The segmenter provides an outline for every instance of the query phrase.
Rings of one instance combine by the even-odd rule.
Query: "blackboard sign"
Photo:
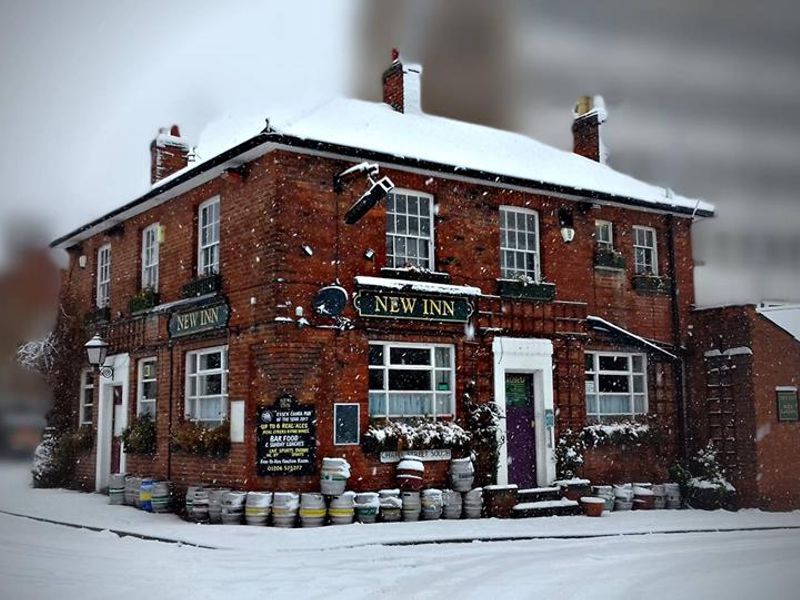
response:
[[[531,374],[507,374],[505,386],[506,396],[506,406],[530,406]]]
[[[800,417],[798,409],[798,396],[796,390],[776,390],[777,408],[778,421],[798,421]]]
[[[298,405],[294,398],[287,396],[279,399],[273,407],[260,407],[258,415],[257,446],[257,471],[259,476],[279,476],[288,475],[299,476],[313,474],[316,445],[316,415],[314,406]]]

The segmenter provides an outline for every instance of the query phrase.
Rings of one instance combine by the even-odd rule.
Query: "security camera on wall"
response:
[[[347,211],[344,219],[346,224],[351,225],[356,223],[372,208],[381,200],[389,194],[395,186],[388,177],[384,177],[373,183],[366,193],[361,196]]]

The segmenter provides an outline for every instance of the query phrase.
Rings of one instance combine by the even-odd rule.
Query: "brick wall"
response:
[[[382,168],[398,187],[429,192],[438,206],[435,220],[436,270],[449,272],[453,283],[478,286],[487,294],[495,294],[500,271],[498,206],[511,205],[538,210],[543,279],[556,285],[556,302],[546,304],[481,297],[475,337],[466,336],[463,325],[398,324],[358,319],[351,305],[344,314],[357,323],[354,332],[309,328],[276,322],[275,317],[294,317],[299,306],[315,326],[330,323],[310,313],[315,290],[339,280],[352,294],[355,275],[379,275],[386,263],[383,203],[352,227],[344,224],[341,216],[366,188],[364,182],[349,183],[340,195],[331,190],[331,176],[352,163],[277,151],[254,161],[246,178],[218,178],[131,219],[109,233],[97,234],[73,250],[64,293],[73,297],[75,318],[93,308],[97,248],[108,241],[112,244],[111,331],[129,319],[128,300],[139,291],[141,229],[158,221],[166,234],[160,248],[159,301],[170,302],[181,298],[181,288],[195,276],[197,255],[197,205],[218,194],[221,199],[221,268],[223,291],[232,309],[228,330],[168,344],[166,315],[148,317],[120,348],[131,353],[131,393],[135,395],[136,365],[139,358],[158,357],[158,451],[154,459],[129,456],[129,471],[170,478],[185,485],[201,481],[248,487],[315,489],[315,479],[266,480],[255,477],[255,409],[287,392],[318,406],[319,459],[326,455],[345,455],[355,466],[354,487],[391,485],[393,468],[363,455],[358,447],[333,447],[330,414],[335,400],[362,404],[362,434],[367,422],[366,350],[369,339],[431,341],[455,344],[457,364],[457,406],[467,381],[474,381],[478,401],[492,398],[492,327],[504,327],[504,335],[552,338],[555,350],[554,382],[559,428],[584,425],[583,353],[587,345],[585,318],[587,312],[610,320],[639,334],[671,345],[674,340],[670,296],[641,294],[632,288],[632,225],[649,225],[658,231],[659,272],[670,274],[667,238],[671,220],[664,215],[617,207],[593,207],[539,194],[530,194]],[[171,453],[168,447],[170,405],[174,424],[182,418],[186,351],[219,344],[229,345],[229,399],[246,399],[246,439],[223,461]],[[683,337],[693,296],[688,218],[674,220],[682,321],[679,334]],[[628,270],[616,273],[603,272],[593,267],[595,218],[613,221],[615,246],[626,257]],[[558,211],[564,204],[574,209],[576,237],[570,246],[563,243],[558,228]],[[654,388],[652,404],[665,412],[676,410],[674,390]],[[432,483],[442,484],[443,465],[435,465]],[[86,269],[76,267],[81,253],[89,258]],[[373,261],[364,256],[367,248],[376,251]],[[131,396],[129,405],[134,412],[137,399]]]

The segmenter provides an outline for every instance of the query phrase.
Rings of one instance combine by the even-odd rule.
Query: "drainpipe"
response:
[[[169,360],[169,389],[168,412],[167,459],[167,480],[171,482],[171,460],[172,456],[171,443],[173,419],[173,358],[174,350],[173,343],[171,340],[168,344]]]
[[[667,215],[668,237],[667,236],[670,280],[670,290],[673,344],[677,358],[673,364],[673,376],[679,415],[679,445],[681,457],[685,459],[688,455],[687,430],[688,419],[687,415],[685,381],[685,365],[684,356],[681,347],[682,343],[681,332],[681,318],[678,300],[679,292],[676,274],[675,229],[674,215]]]

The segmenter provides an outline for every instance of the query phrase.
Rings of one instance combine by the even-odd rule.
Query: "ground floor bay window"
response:
[[[223,346],[188,352],[186,358],[185,415],[187,419],[212,427],[220,425],[227,417],[227,399],[228,353],[227,347]]]
[[[454,416],[455,402],[454,347],[449,345],[392,343],[375,342],[369,344],[369,413],[371,418],[401,418]]]
[[[646,356],[641,354],[602,352],[586,352],[585,357],[586,364],[585,373],[586,403],[587,419],[589,423],[597,423],[618,421],[647,413],[648,408],[646,382]]]

